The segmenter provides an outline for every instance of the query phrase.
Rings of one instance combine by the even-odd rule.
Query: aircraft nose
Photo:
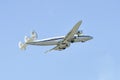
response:
[[[93,39],[93,37],[91,36],[89,36],[89,40]]]

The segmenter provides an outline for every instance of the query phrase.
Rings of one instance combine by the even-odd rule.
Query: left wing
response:
[[[82,22],[82,20],[77,23],[76,24],[72,29],[65,37],[63,40],[63,41],[60,42],[65,43],[66,43],[71,39],[72,39],[77,32]],[[57,46],[47,51],[48,52],[52,51],[53,50],[58,50],[60,45],[57,45]]]

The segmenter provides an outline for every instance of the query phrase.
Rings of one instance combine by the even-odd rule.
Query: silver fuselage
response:
[[[61,36],[59,37],[47,38],[48,39],[38,40],[34,40],[36,41],[26,43],[26,44],[31,45],[45,46],[58,45],[65,37],[66,36]],[[81,42],[85,42],[93,38],[92,36],[84,35],[79,35],[81,36],[74,35],[74,37],[73,38],[68,40],[69,43]]]

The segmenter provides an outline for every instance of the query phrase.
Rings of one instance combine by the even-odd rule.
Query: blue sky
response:
[[[120,43],[119,44],[120,38],[119,36],[120,32],[120,1],[118,0],[58,0],[4,0],[0,0],[0,33],[1,37],[0,42],[1,46],[0,55],[0,80],[120,80]],[[25,35],[30,35],[31,30],[36,30],[38,33],[39,39],[57,36],[65,35],[79,20],[84,20],[80,28],[84,31],[84,34],[92,35],[94,39],[84,43],[71,44],[73,45],[67,49],[63,51],[55,51],[48,54],[44,54],[44,52],[53,47],[48,47],[28,46],[27,51],[20,51],[18,47],[18,41],[24,41],[23,39]]]

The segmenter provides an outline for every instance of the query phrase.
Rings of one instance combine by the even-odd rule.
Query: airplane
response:
[[[26,48],[28,45],[43,46],[56,46],[51,49],[45,52],[45,53],[55,50],[60,51],[64,50],[70,46],[72,44],[70,43],[82,42],[82,43],[87,41],[93,39],[93,37],[88,35],[84,35],[81,33],[83,32],[78,30],[81,24],[82,24],[82,20],[78,22],[73,26],[72,31],[71,29],[69,33],[66,34],[68,35],[55,37],[39,40],[37,40],[37,36],[38,37],[36,32],[34,31],[32,32],[31,37],[29,37],[25,36],[24,41],[26,42],[23,43],[21,42],[20,41],[18,45],[21,50],[26,50]]]

